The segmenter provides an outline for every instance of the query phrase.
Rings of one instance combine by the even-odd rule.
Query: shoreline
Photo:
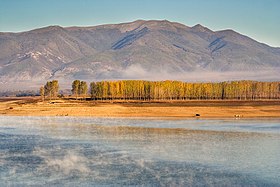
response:
[[[123,119],[121,118],[128,119],[138,119],[161,120],[275,120],[279,119],[280,121],[280,116],[255,116],[239,117],[239,118],[227,116],[209,116],[201,117],[171,116],[120,116],[116,116],[88,115],[36,115],[14,114],[1,114],[0,112],[0,117],[43,117],[41,118],[48,117],[61,117],[76,118],[74,117],[81,118],[102,118],[106,119],[110,118],[115,119]]]
[[[103,117],[126,118],[138,118],[161,119],[263,119],[270,119],[280,118],[280,100],[241,101],[225,100],[206,100],[178,101],[166,102],[162,101],[158,102],[116,101],[92,101],[65,99],[60,99],[42,102],[39,97],[28,97],[24,98],[0,98],[0,116],[60,116],[83,117]],[[198,114],[201,116],[196,116]]]

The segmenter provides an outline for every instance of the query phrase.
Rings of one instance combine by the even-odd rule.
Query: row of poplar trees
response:
[[[89,92],[92,99],[97,100],[207,100],[205,99],[214,100],[221,100],[225,99],[242,100],[271,99],[280,99],[280,82],[269,82],[247,81],[237,81],[214,83],[190,83],[178,81],[155,81],[133,80],[105,81],[95,82],[91,82],[89,90],[86,81],[75,80],[72,84],[72,96],[86,98]],[[41,87],[40,92],[41,96],[53,97],[57,97],[59,85],[57,80],[46,82],[45,86]]]
[[[268,82],[246,81],[238,81],[214,83],[190,83],[178,81],[155,81],[133,80],[122,80],[118,81],[112,81],[90,82],[90,93],[92,99],[101,100],[115,99],[128,100],[189,100],[193,99],[200,100],[210,99],[217,100],[225,99],[244,100],[267,99],[280,99],[280,82]]]

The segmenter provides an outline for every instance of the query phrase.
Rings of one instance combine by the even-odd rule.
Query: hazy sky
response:
[[[274,46],[280,47],[280,0],[0,0],[0,31],[5,32],[9,31],[14,32],[24,31],[51,25],[72,26],[89,26],[112,23],[128,22],[140,19],[150,20],[151,19],[165,19],[182,23],[189,26],[199,23],[213,30],[232,29],[255,39],[258,41]]]

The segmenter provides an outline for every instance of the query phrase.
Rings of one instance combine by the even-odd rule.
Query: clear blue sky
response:
[[[4,32],[8,31],[13,32],[25,31],[40,27],[52,25],[69,26],[90,26],[102,24],[126,22],[142,19],[148,20],[153,19],[165,19],[182,23],[189,26],[199,23],[213,30],[229,29],[229,28],[272,46],[280,47],[280,0],[0,0],[0,31]]]

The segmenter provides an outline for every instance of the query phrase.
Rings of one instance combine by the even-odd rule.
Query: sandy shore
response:
[[[200,114],[200,118],[236,118],[236,115],[242,118],[264,118],[268,117],[275,118],[280,118],[280,101],[199,101],[169,102],[155,102],[151,103],[141,102],[99,102],[89,101],[67,100],[55,100],[42,102],[39,98],[0,98],[0,115],[31,116],[88,116],[111,117],[163,117],[186,118],[194,118],[196,114]]]

